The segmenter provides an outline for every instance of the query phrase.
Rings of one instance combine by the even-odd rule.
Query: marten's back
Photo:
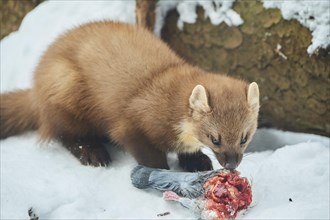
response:
[[[65,108],[83,118],[87,116],[93,120],[102,120],[102,111],[113,112],[112,116],[116,117],[127,104],[132,96],[133,97],[150,84],[153,77],[168,68],[183,62],[165,44],[151,33],[143,28],[127,24],[108,22],[97,22],[88,24],[72,30],[59,37],[48,49],[42,58],[36,71],[35,80],[35,93],[38,97],[38,101],[40,105],[44,105],[55,104]]]

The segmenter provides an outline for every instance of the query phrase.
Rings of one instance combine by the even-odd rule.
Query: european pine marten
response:
[[[212,169],[211,160],[199,150],[205,145],[212,149],[221,165],[228,169],[235,169],[241,161],[243,153],[255,133],[259,108],[259,91],[256,83],[249,83],[220,74],[210,73],[189,64],[175,54],[166,44],[142,27],[112,22],[94,22],[74,29],[60,36],[48,49],[42,57],[35,71],[33,88],[1,94],[1,110],[0,114],[1,130],[1,139],[32,129],[38,129],[42,140],[57,139],[66,147],[84,164],[90,164],[94,166],[107,165],[111,160],[101,141],[106,137],[122,146],[135,157],[138,163],[147,166],[161,168],[168,168],[166,157],[167,152],[178,152],[180,165],[188,171]]]

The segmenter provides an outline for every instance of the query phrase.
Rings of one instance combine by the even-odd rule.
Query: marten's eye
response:
[[[211,135],[210,134],[210,138],[213,144],[218,146],[222,145],[221,144],[220,140],[216,138]]]
[[[246,143],[247,141],[247,137],[246,135],[243,139],[242,137],[240,144],[242,145]]]

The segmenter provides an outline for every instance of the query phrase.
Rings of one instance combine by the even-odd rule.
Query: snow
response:
[[[231,9],[233,4],[236,0],[215,0],[211,1],[199,0],[168,0],[164,1],[158,1],[156,9],[156,19],[154,31],[159,37],[160,35],[161,29],[164,23],[165,18],[167,14],[170,10],[176,9],[179,14],[179,18],[177,24],[178,28],[181,30],[183,29],[184,23],[195,23],[197,18],[196,10],[197,6],[201,6],[205,12],[205,18],[209,18],[213,25],[218,25],[224,22],[229,26],[235,26],[242,25],[243,21],[237,12]]]
[[[326,0],[321,0],[305,1],[299,0],[281,1],[267,0],[263,0],[263,4],[265,8],[278,8],[281,12],[284,19],[289,20],[293,19],[298,20],[301,24],[309,29],[312,33],[312,44],[307,48],[307,52],[311,55],[319,48],[327,48],[330,44],[330,1]]]
[[[32,207],[40,218],[47,219],[157,219],[157,213],[171,212],[163,219],[182,219],[195,218],[193,214],[178,204],[164,201],[160,192],[149,190],[140,190],[133,187],[130,182],[130,171],[137,165],[132,157],[120,149],[109,147],[113,160],[112,164],[106,168],[98,168],[82,166],[69,152],[57,143],[43,144],[39,143],[35,132],[20,136],[11,137],[1,142],[1,219],[18,219],[27,218],[28,209]],[[238,170],[252,181],[253,199],[253,204],[242,219],[267,219],[272,218],[285,219],[329,219],[329,139],[313,135],[314,142],[305,141],[303,134],[287,133],[275,131],[277,137],[285,136],[298,144],[284,146],[274,151],[253,152],[245,157]],[[172,169],[178,169],[175,156],[171,155],[170,159]],[[262,134],[267,131],[272,134],[273,130],[263,130]],[[219,168],[217,162],[213,159],[215,167]],[[273,143],[269,148],[273,148],[278,143]],[[290,197],[294,202],[289,202]]]
[[[112,164],[106,168],[85,167],[57,142],[40,143],[36,132],[0,140],[1,166],[1,219],[28,219],[28,211],[31,207],[41,219],[196,219],[193,213],[176,203],[162,200],[162,193],[151,190],[142,190],[134,188],[130,181],[130,172],[137,164],[131,156],[120,149],[112,146],[108,147],[113,160]],[[259,129],[250,148],[238,170],[252,181],[253,191],[253,205],[242,218],[247,219],[268,219],[273,218],[284,219],[329,219],[329,147],[330,138],[307,134],[301,134],[270,129]],[[69,28],[91,20],[105,19],[118,20],[134,23],[135,2],[121,1],[96,1],[92,3],[87,1],[52,1],[43,3],[26,16],[18,32],[13,33],[1,41],[1,92],[30,87],[34,68],[41,54],[58,35]],[[176,155],[170,154],[169,160],[171,169],[179,169]],[[221,168],[210,151],[204,150],[212,159],[215,168]],[[162,217],[157,217],[158,213],[170,212],[170,214]]]
[[[256,174],[253,177],[253,189],[256,205],[253,212],[247,214],[246,218],[258,219],[270,214],[272,218],[285,219],[304,219],[329,218],[329,149],[318,143],[302,143],[278,149],[260,164]],[[291,197],[292,202],[288,201]],[[245,167],[243,162],[242,167]]]

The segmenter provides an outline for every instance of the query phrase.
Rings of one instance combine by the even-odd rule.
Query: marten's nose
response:
[[[224,168],[230,170],[235,170],[238,165],[238,154],[234,153],[225,153],[225,164]]]
[[[224,167],[225,167],[225,169],[231,170],[235,170],[237,166],[237,163],[226,163]]]

